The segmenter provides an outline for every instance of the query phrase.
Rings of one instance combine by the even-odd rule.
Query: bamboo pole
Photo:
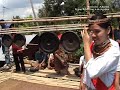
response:
[[[86,27],[89,25],[85,24],[80,25],[82,24],[66,24],[64,25],[54,25],[40,26],[33,27],[21,28],[14,28],[2,29],[0,32],[0,34],[4,34],[15,33],[23,33],[32,32],[36,32],[49,31],[56,31],[69,30],[79,30],[84,29],[84,27],[88,28]]]
[[[89,0],[86,0],[86,4],[87,12],[88,18],[90,15],[90,5]]]
[[[0,24],[7,23],[23,23],[36,22],[52,22],[61,21],[74,20],[79,20],[80,18],[83,19],[87,19],[87,17],[73,17],[71,18],[65,18],[51,19],[41,19],[43,18],[40,19],[32,20],[18,21],[0,21]]]
[[[34,20],[27,20],[17,21],[19,20],[15,21],[0,21],[0,24],[9,23],[23,23],[36,22],[50,22],[63,21],[74,20],[78,20],[82,19],[80,20],[84,19],[88,19],[90,17],[85,16],[81,17],[77,16],[79,17],[76,17],[72,16],[74,17],[70,17],[60,18],[55,18],[51,19],[53,18],[49,18],[43,19],[45,18],[41,18]],[[106,17],[113,17],[111,18],[120,17],[120,13],[119,15],[109,15]]]

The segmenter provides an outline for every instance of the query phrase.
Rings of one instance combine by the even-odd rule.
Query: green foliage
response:
[[[41,17],[41,16],[45,17],[43,16],[49,17],[62,16],[69,15],[69,16],[73,15],[77,15],[81,13],[80,11],[79,13],[79,9],[83,7],[84,5],[85,7],[85,0],[44,0],[44,6],[40,9],[39,10],[38,16]]]
[[[84,43],[80,44],[80,49],[79,49],[73,54],[77,57],[79,57],[83,55],[84,53],[83,44]]]
[[[44,13],[45,16],[53,17],[57,16],[61,16],[61,2],[62,4],[63,0],[44,0],[44,8],[43,8],[40,10],[38,11],[44,10],[46,10],[40,14],[42,15]],[[39,11],[39,13],[40,13],[40,12]]]
[[[44,4],[42,8],[40,10],[39,8],[38,16],[41,17],[50,17],[63,16],[67,16],[82,15],[86,14],[86,0],[44,0]],[[96,12],[95,11],[97,11],[97,9],[95,10],[95,6],[97,6],[98,10],[101,10],[101,8],[103,12],[106,13],[110,13],[120,11],[120,0],[90,0],[90,9],[92,5],[93,9],[94,10],[90,10],[91,15],[92,14]],[[50,23],[52,22],[48,23],[47,22],[43,23],[39,23],[43,25],[44,25],[48,24],[46,25],[57,24],[66,24],[70,23],[68,24],[79,23],[86,23],[86,21],[85,20],[79,21],[80,20],[76,21],[78,20],[74,21],[65,21]],[[118,25],[116,19],[111,20],[113,21],[112,25],[115,27],[119,26]],[[101,6],[105,7],[102,9]]]
[[[20,19],[20,16],[13,16],[13,19]]]
[[[43,16],[48,17],[62,16],[69,15],[67,16],[75,15],[86,14],[86,10],[83,9],[86,9],[86,0],[44,0],[44,6],[40,9],[39,10],[38,16],[41,17],[41,16],[45,17]],[[110,12],[115,12],[120,10],[120,0],[90,0],[90,6],[98,6],[100,8],[102,6],[108,6],[109,8],[109,10],[102,10],[107,13]],[[91,11],[91,13],[94,13],[94,11]]]
[[[111,21],[111,25],[115,28],[119,28],[119,24],[117,18],[112,18]]]
[[[32,17],[34,16],[30,15],[24,18],[28,19],[26,18],[31,19],[34,18]]]

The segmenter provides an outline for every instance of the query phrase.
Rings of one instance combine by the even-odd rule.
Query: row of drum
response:
[[[72,31],[68,31],[62,34],[57,34],[53,32],[45,32],[40,35],[37,35],[37,40],[35,40],[36,42],[31,43],[34,44],[34,43],[38,44],[39,48],[45,52],[48,53],[52,53],[56,51],[59,47],[60,46],[62,46],[65,51],[68,52],[73,52],[80,48],[80,42],[81,44],[79,36],[77,35],[78,34]],[[13,43],[14,43],[21,47],[25,45],[26,44],[26,40],[25,35],[21,34],[9,34],[11,35],[7,34],[3,34],[1,38],[2,38],[0,44],[4,43],[7,47],[11,46],[12,44]]]

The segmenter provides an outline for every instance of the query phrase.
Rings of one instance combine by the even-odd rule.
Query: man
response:
[[[11,60],[10,55],[10,47],[12,43],[12,37],[9,35],[6,34],[2,36],[2,49],[3,53],[5,56],[5,63],[4,68],[9,69],[11,68],[10,61]]]
[[[47,66],[48,58],[48,54],[44,52],[39,48],[39,49],[35,54],[35,59],[34,63],[31,63],[32,67],[30,69],[31,72],[35,72],[39,70],[40,69],[45,69]]]
[[[2,43],[1,42],[1,38],[0,40],[0,67],[3,67],[5,63],[5,57],[3,53],[1,45]]]
[[[21,70],[25,73],[26,72],[24,63],[23,58],[23,50],[24,50],[23,46],[24,46],[26,42],[26,38],[24,36],[20,34],[16,34],[14,37],[13,44],[12,43],[13,56],[16,68],[16,72],[20,72]],[[21,65],[20,66],[20,64],[21,64]]]

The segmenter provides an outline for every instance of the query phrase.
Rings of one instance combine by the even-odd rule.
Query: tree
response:
[[[44,4],[42,8],[40,9],[39,10],[38,16],[41,17],[51,17],[60,16],[64,16],[69,15],[67,16],[76,15],[86,14],[86,0],[44,0]],[[89,12],[93,13],[97,10],[101,10],[105,12],[106,13],[116,12],[120,10],[120,0],[89,0],[90,2],[90,6],[93,8],[89,10],[91,11]],[[96,8],[94,7],[97,6]]]
[[[38,17],[47,17],[46,11],[44,5],[42,8],[38,10]]]
[[[91,0],[90,2],[91,6],[98,6],[100,10],[101,9],[106,13],[109,13],[116,12],[120,10],[119,7],[120,9],[120,0]],[[109,10],[104,10],[107,9]],[[102,7],[103,8],[101,8],[101,7]]]
[[[13,16],[13,19],[20,19],[20,16]]]
[[[86,0],[65,0],[64,4],[63,8],[64,7],[65,16],[66,15],[71,16],[72,15],[76,15],[83,14],[83,12],[86,13],[84,11],[80,10],[82,11],[79,11],[80,9],[86,6],[85,1]]]
[[[61,16],[61,8],[62,10],[61,3],[64,1],[62,0],[44,0],[45,2],[44,1],[45,10],[47,15],[45,16],[49,16],[53,17],[54,15],[54,17],[57,16]]]
[[[38,12],[39,17],[45,15],[43,16],[49,17],[62,16],[67,15],[71,16],[72,15],[77,15],[81,13],[80,11],[79,13],[79,8],[83,8],[81,7],[85,6],[85,1],[83,0],[44,0],[44,4],[43,8],[39,9],[39,14]]]
[[[34,17],[30,14],[30,15],[25,18],[31,19]]]

